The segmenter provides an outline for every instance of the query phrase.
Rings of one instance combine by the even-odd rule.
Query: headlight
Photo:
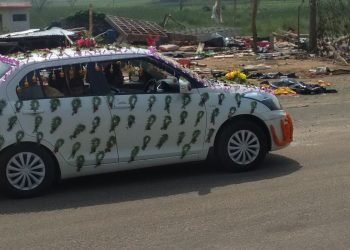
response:
[[[270,109],[271,111],[276,110],[282,110],[282,107],[277,97],[268,93],[262,92],[251,92],[243,94],[243,97],[255,100],[260,102]]]

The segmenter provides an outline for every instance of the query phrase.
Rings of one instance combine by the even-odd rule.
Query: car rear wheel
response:
[[[32,197],[40,195],[44,192],[54,183],[55,177],[55,166],[51,156],[44,148],[36,145],[19,145],[5,151],[0,157],[1,162],[0,171],[0,182],[1,188],[8,196],[23,198]]]
[[[251,170],[260,164],[265,158],[267,151],[267,139],[265,134],[261,128],[252,122],[246,121],[242,121],[233,123],[224,128],[218,139],[218,143],[216,145],[216,154],[220,160],[224,168],[230,171],[237,172]]]

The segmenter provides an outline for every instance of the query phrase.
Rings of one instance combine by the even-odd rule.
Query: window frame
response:
[[[15,13],[17,14],[12,14],[12,21],[15,22],[27,22],[28,20],[28,15],[25,13]]]

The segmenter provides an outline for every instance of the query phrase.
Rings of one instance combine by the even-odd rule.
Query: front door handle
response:
[[[44,110],[23,110],[22,113],[26,115],[35,115],[44,113]]]
[[[124,102],[120,102],[120,103],[115,104],[117,105],[113,105],[113,109],[129,109],[130,108],[130,104],[128,104]]]

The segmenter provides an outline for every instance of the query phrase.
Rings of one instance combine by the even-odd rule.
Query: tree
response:
[[[41,11],[47,3],[49,1],[47,0],[32,0],[32,4],[37,7],[39,11]]]
[[[310,7],[309,28],[309,51],[312,52],[317,52],[317,20],[318,4],[318,0],[310,0],[309,5],[310,3]]]
[[[253,51],[256,53],[258,51],[257,44],[257,32],[256,21],[258,8],[259,0],[252,0],[253,10],[252,15],[252,29],[253,43],[252,48],[253,46]]]

